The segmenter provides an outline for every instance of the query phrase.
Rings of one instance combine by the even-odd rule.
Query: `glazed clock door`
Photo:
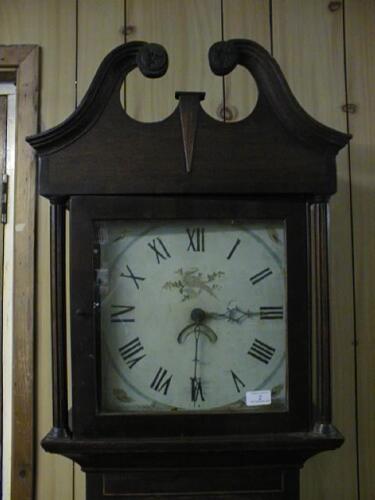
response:
[[[72,251],[73,329],[80,334],[73,337],[74,351],[80,363],[74,386],[73,400],[80,402],[72,410],[83,424],[82,431],[100,429],[117,435],[139,429],[162,434],[172,432],[231,433],[234,424],[240,433],[258,430],[307,428],[310,410],[307,400],[309,337],[300,333],[307,331],[307,252],[306,207],[303,202],[262,202],[229,200],[186,200],[176,208],[174,199],[99,197],[85,199],[77,197],[72,202]],[[148,418],[153,418],[153,427],[147,426]],[[195,423],[197,416],[201,421],[198,429]]]

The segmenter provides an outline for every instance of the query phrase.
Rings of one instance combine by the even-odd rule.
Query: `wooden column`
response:
[[[312,321],[314,332],[315,347],[316,379],[316,401],[315,430],[322,433],[328,433],[332,430],[331,421],[332,417],[331,402],[331,373],[330,350],[330,321],[329,298],[329,279],[328,256],[328,210],[326,201],[319,201],[311,205],[311,256],[312,314]]]
[[[51,301],[52,324],[51,326],[52,338],[53,383],[53,431],[62,437],[70,434],[68,422],[67,383],[66,340],[66,307],[65,254],[65,200],[59,199],[51,202],[50,220],[51,226]]]

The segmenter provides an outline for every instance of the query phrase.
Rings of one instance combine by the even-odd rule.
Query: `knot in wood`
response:
[[[209,51],[209,61],[211,69],[213,73],[219,76],[223,76],[231,72],[236,66],[238,62],[238,51],[236,46],[233,42],[229,41],[222,41],[216,43],[212,45]]]
[[[166,51],[163,46],[154,43],[150,43],[143,46],[139,51],[136,57],[136,61],[139,68],[143,75],[149,78],[157,78],[163,76],[166,72],[168,68],[168,55]]]
[[[330,3],[329,1],[328,7],[331,12],[335,12],[341,9],[342,5],[342,2],[340,1],[331,1]]]

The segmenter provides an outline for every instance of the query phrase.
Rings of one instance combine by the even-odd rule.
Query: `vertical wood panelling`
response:
[[[77,25],[78,31],[77,72],[77,95],[79,103],[84,95],[102,59],[114,48],[124,42],[124,0],[78,0],[78,21]]]
[[[231,0],[223,0],[223,32],[225,40],[233,38],[247,38],[257,42],[270,51],[270,21],[269,2],[264,0],[237,0],[234,2]],[[226,117],[234,121],[238,121],[248,116],[256,104],[257,94],[256,84],[245,68],[237,67],[232,73],[225,78],[225,103],[230,115]]]
[[[42,47],[43,57],[41,80],[43,84],[41,101],[40,118],[40,126],[41,130],[47,129],[61,122],[74,108],[75,41],[75,0],[0,0],[0,43],[9,44],[38,44]]]
[[[358,377],[357,381],[360,498],[366,500],[374,499],[375,485],[374,469],[375,465],[375,372],[374,368],[375,352],[375,306],[374,299],[375,277],[375,123],[375,68],[374,63],[375,39],[375,4],[373,0],[346,0],[346,9],[347,71],[348,77],[348,102],[357,105],[356,112],[349,114],[349,128],[353,136],[350,149],[352,182],[353,223],[354,231],[354,260],[356,307],[357,355]]]
[[[155,80],[146,79],[137,71],[128,77],[126,107],[128,113],[139,120],[144,121],[157,121],[169,115],[175,108],[177,104],[174,95],[176,91],[206,91],[206,97],[202,104],[203,108],[212,116],[216,116],[216,111],[222,99],[222,80],[211,73],[208,62],[208,49],[215,42],[221,40],[221,9],[220,0],[127,0],[127,25],[133,28],[132,33],[127,36],[127,41],[138,40],[160,43],[165,46],[169,56],[169,68],[167,74],[162,78]]]
[[[354,365],[353,338],[354,334],[352,276],[352,255],[350,213],[350,195],[347,150],[340,154],[338,165],[338,192],[331,201],[331,261],[330,266],[331,298],[333,401],[333,421],[346,437],[346,442],[340,450],[314,458],[306,464],[302,477],[302,499],[307,500],[335,499],[356,500],[356,466]],[[342,131],[346,130],[346,117],[340,108],[345,102],[344,46],[343,35],[343,12],[339,5],[338,11],[330,12],[327,0],[308,2],[297,0],[279,0],[273,3],[273,25],[274,55],[280,64],[293,91],[304,108],[318,120]]]
[[[100,62],[110,50],[124,41],[124,21],[126,12],[128,40],[142,40],[162,43],[169,53],[170,64],[167,76],[153,81],[145,78],[136,71],[127,81],[126,106],[130,115],[143,121],[155,121],[168,115],[176,108],[175,90],[202,90],[208,92],[202,107],[216,119],[223,100],[222,80],[211,73],[207,57],[208,47],[222,38],[222,13],[224,38],[251,38],[270,49],[270,16],[268,0],[223,0],[221,9],[221,0],[42,0],[0,0],[0,43],[37,44],[42,46],[41,101],[41,128],[46,129],[58,123],[73,111],[76,97],[80,102]],[[375,357],[374,327],[375,317],[371,294],[375,275],[375,239],[373,227],[375,216],[375,192],[374,169],[375,157],[374,102],[375,73],[372,53],[375,37],[375,6],[373,0],[346,0],[348,94],[350,102],[358,105],[357,113],[349,115],[350,130],[354,135],[351,148],[354,257],[358,350],[359,455],[361,500],[371,500],[375,487],[372,469],[375,464],[375,426],[373,417],[375,408],[373,361]],[[350,181],[347,152],[341,152],[338,164],[338,193],[331,201],[331,274],[334,422],[347,438],[341,450],[319,456],[308,462],[302,475],[302,500],[357,500],[356,478],[354,331]],[[343,8],[330,12],[327,0],[275,0],[273,4],[273,29],[274,53],[299,101],[308,112],[320,121],[341,130],[346,129],[346,115],[340,108],[345,102]],[[40,199],[38,208],[37,255],[37,415],[36,500],[85,500],[84,476],[76,466],[74,476],[71,462],[59,456],[46,454],[39,446],[39,441],[49,429],[52,421],[49,277],[49,213],[47,200]],[[238,68],[226,81],[226,101],[236,121],[250,112],[256,98],[256,87],[244,70]]]
[[[38,44],[42,46],[41,99],[40,121],[42,130],[54,126],[67,116],[74,108],[75,39],[75,0],[52,0],[47,2],[42,0],[2,0],[0,4],[0,43],[23,44],[27,43]],[[36,403],[37,419],[36,436],[37,440],[36,475],[36,500],[68,500],[72,498],[72,463],[61,457],[45,453],[39,446],[40,439],[49,431],[52,423],[51,389],[49,271],[49,213],[47,201],[40,199],[38,209],[37,252],[37,342],[36,349],[37,371],[37,399]]]

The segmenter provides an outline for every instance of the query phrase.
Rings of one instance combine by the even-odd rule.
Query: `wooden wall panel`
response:
[[[0,5],[0,43],[26,44],[39,44],[42,48],[42,68],[41,77],[42,83],[40,121],[42,129],[51,128],[67,116],[74,108],[75,38],[75,11],[74,0],[51,0],[47,2],[42,0],[1,0]],[[56,500],[70,500],[72,496],[72,463],[61,457],[49,455],[42,451],[39,445],[40,440],[50,429],[52,422],[51,387],[49,273],[49,211],[47,202],[40,199],[38,209],[37,254],[37,343],[36,348],[37,378],[37,399],[36,403],[37,419],[36,496],[37,500],[51,499]]]
[[[346,437],[346,442],[340,450],[319,456],[308,462],[302,475],[302,497],[307,500],[335,499],[356,500],[356,485],[355,400],[353,292],[351,230],[350,219],[350,194],[347,150],[340,154],[338,165],[338,192],[331,201],[331,265],[330,272],[332,317],[333,421]],[[304,108],[318,120],[342,131],[346,131],[346,116],[340,107],[345,104],[344,46],[343,33],[343,12],[341,8],[333,12],[329,10],[327,0],[316,0],[312,2],[296,0],[279,0],[273,3],[273,27],[274,55],[280,64],[293,91]]]
[[[42,46],[43,60],[41,78],[43,84],[40,114],[40,129],[44,130],[57,124],[65,118],[67,113],[74,109],[75,40],[75,0],[25,0],[0,0],[0,43],[9,44],[38,44]]]
[[[86,91],[100,63],[107,53],[117,46],[124,42],[124,35],[125,13],[124,0],[107,0],[103,2],[102,0],[77,0],[78,11],[77,34],[78,38],[77,43],[77,97],[79,103]]]
[[[219,0],[127,0],[127,25],[134,30],[127,37],[127,41],[138,40],[160,43],[167,49],[169,56],[169,68],[167,74],[162,78],[155,80],[146,79],[137,71],[129,76],[127,84],[127,93],[126,108],[130,116],[142,121],[156,121],[166,117],[174,110],[177,104],[174,95],[176,91],[207,91],[206,98],[202,105],[209,114],[216,117],[216,111],[222,100],[222,80],[211,73],[208,62],[208,49],[215,42],[221,40],[221,5]]]
[[[231,0],[223,0],[223,32],[225,40],[236,38],[247,38],[256,41],[269,50],[271,49],[270,17],[269,2],[262,0],[237,0],[234,2]],[[226,115],[227,121],[238,121],[249,115],[256,103],[258,94],[255,82],[246,69],[238,66],[232,73],[225,78],[225,105],[228,109]]]
[[[354,251],[356,312],[358,383],[357,382],[358,405],[359,468],[360,488],[360,498],[364,500],[373,499],[375,492],[375,477],[374,473],[375,461],[375,371],[374,367],[375,353],[375,305],[374,300],[375,278],[375,108],[375,68],[373,59],[375,48],[375,4],[373,0],[346,0],[346,27],[348,86],[348,102],[357,105],[356,112],[349,114],[349,128],[353,136],[350,149],[353,203]]]

